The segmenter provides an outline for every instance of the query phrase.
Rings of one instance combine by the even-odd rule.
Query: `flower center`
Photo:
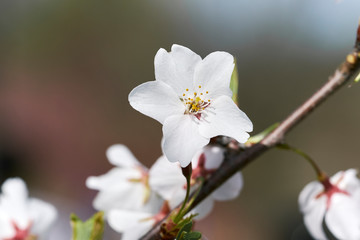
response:
[[[205,167],[206,157],[204,153],[202,153],[199,158],[197,166],[193,169],[191,179],[195,180],[200,177],[208,178],[212,173],[216,171],[216,169],[206,169]]]
[[[180,100],[183,102],[185,106],[185,110],[184,114],[187,114],[192,115],[196,117],[200,120],[201,116],[201,112],[205,110],[210,104],[211,100],[207,97],[209,93],[208,91],[203,91],[201,85],[199,85],[198,88],[200,90],[192,92],[188,90],[190,89],[186,89],[180,98]]]
[[[322,181],[320,182],[323,184],[324,188],[324,190],[316,196],[316,200],[317,199],[323,196],[326,196],[327,199],[326,204],[327,209],[329,209],[330,208],[332,196],[335,194],[343,194],[349,196],[351,195],[345,190],[340,189],[337,185],[343,180],[344,176],[344,173],[337,182],[338,183],[332,184],[330,181],[328,177],[327,177]]]
[[[30,230],[32,225],[31,221],[25,229],[21,229],[14,221],[12,221],[12,225],[15,231],[15,235],[13,237],[9,238],[5,238],[4,240],[35,240],[38,238],[35,236],[30,234]]]
[[[127,180],[133,183],[139,183],[143,185],[144,187],[143,200],[143,204],[145,204],[148,202],[151,195],[151,190],[149,184],[149,175],[148,171],[141,166],[136,167],[141,174],[141,177],[139,178],[130,178]]]

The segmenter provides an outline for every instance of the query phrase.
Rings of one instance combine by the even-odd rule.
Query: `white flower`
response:
[[[161,200],[151,190],[148,184],[148,169],[137,160],[126,146],[120,144],[116,144],[108,148],[106,154],[109,162],[116,166],[107,173],[97,177],[89,177],[86,182],[87,187],[91,189],[99,190],[99,192],[95,198],[93,203],[94,209],[105,211],[105,214],[112,209],[135,210],[149,210],[161,204]]]
[[[169,201],[170,207],[174,208],[184,200],[186,192],[186,180],[182,173],[181,167],[176,163],[170,163],[164,156],[159,158],[155,164],[151,168],[149,172],[150,179],[149,183],[152,189],[157,192],[160,196]],[[241,173],[237,173],[227,181],[194,209],[192,213],[200,214],[195,219],[199,219],[203,218],[211,212],[214,204],[214,200],[222,201],[234,199],[239,195],[243,185],[243,179]],[[221,147],[208,146],[195,155],[192,161],[193,169],[191,180],[192,184],[195,184],[197,178],[202,177],[206,178],[221,165],[224,159],[224,151]]]
[[[229,87],[234,65],[234,58],[226,52],[213,52],[203,59],[198,55],[187,48],[179,45],[173,45],[169,53],[161,48],[157,53],[154,60],[156,81],[152,81],[144,83],[132,90],[128,97],[131,106],[142,113],[155,119],[163,125],[164,140],[162,146],[165,156],[172,162],[179,162],[183,168],[188,165],[196,152],[209,143],[210,138],[220,135],[232,137],[241,143],[246,142],[253,127],[251,122],[245,113],[241,111],[231,99],[232,93]]]
[[[114,209],[109,212],[108,221],[110,226],[116,231],[122,233],[122,240],[137,240],[153,227],[156,223],[164,218],[170,211],[168,204],[165,201],[161,209],[156,209],[159,210],[157,214],[150,213],[146,211],[134,211]]]
[[[348,170],[339,172],[329,179],[328,178],[321,182],[315,181],[308,184],[301,192],[299,198],[299,203],[300,209],[304,216],[304,222],[311,235],[316,239],[334,239],[330,236],[334,236],[338,239],[347,239],[351,240],[360,239],[360,181],[356,176],[357,172],[354,168]]]
[[[24,181],[19,178],[12,178],[5,181],[1,189],[2,192],[0,196],[0,240],[16,240],[35,239],[39,240],[43,239],[47,239],[47,233],[50,227],[56,218],[57,212],[54,206],[41,200],[33,198],[28,198],[28,192]]]

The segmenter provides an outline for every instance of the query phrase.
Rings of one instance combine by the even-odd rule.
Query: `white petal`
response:
[[[154,215],[146,212],[131,211],[125,210],[119,210],[117,209],[109,211],[108,220],[109,225],[116,231],[119,232],[129,233],[133,232],[134,234],[139,233],[136,235],[129,234],[127,240],[137,240],[144,233],[145,233],[151,228],[154,223],[154,220],[150,218]],[[130,236],[137,236],[138,238],[130,238]]]
[[[190,213],[195,214],[195,213],[198,214],[195,218],[196,220],[200,220],[204,218],[208,215],[209,215],[212,210],[214,206],[214,199],[211,197],[213,196],[209,196],[193,209]]]
[[[174,195],[170,197],[170,199],[168,201],[170,208],[173,209],[179,206],[179,204],[183,202],[185,198],[186,194],[186,190],[185,186],[184,186],[175,191],[174,190]]]
[[[11,219],[7,218],[9,217],[4,215],[5,214],[0,214],[0,239],[5,239],[13,237],[13,236],[15,233],[14,229],[11,223]],[[0,211],[1,213],[1,209]]]
[[[179,45],[174,44],[171,49],[171,52],[169,53],[164,49],[160,49],[157,53],[154,60],[156,80],[164,82],[170,86],[174,89],[178,96],[181,96],[185,89],[191,89],[193,86],[194,70],[198,63],[201,62],[201,57],[187,48]]]
[[[54,222],[57,216],[57,212],[54,206],[41,200],[32,198],[34,199],[29,199],[29,203],[28,207],[33,223],[31,230],[32,233],[36,235],[42,236],[41,240],[42,239],[48,239],[43,235],[46,235],[50,227]]]
[[[139,225],[139,227],[134,228],[130,230],[123,232],[121,239],[122,240],[138,240],[151,229],[154,223],[152,222],[148,222],[145,224],[146,223]]]
[[[150,81],[142,84],[138,86],[131,91],[129,95],[129,101],[131,106],[138,111],[162,123],[164,122],[167,117],[176,114],[181,114],[184,112],[185,108],[179,97],[170,86],[160,81]]]
[[[312,211],[313,208],[317,208],[319,204],[321,204],[318,200],[317,195],[324,191],[323,190],[323,186],[320,182],[316,181],[313,181],[306,185],[302,191],[301,192],[299,196],[298,202],[299,202],[300,211],[304,213]]]
[[[100,190],[100,191],[95,198],[93,204],[95,209],[100,210],[107,211],[112,208],[133,209],[142,209],[144,206],[144,198],[146,191],[144,184],[140,182],[132,182],[128,180],[133,179],[138,179],[141,177],[141,173],[137,169],[131,168],[113,168],[107,173],[103,175],[96,177],[89,177],[86,182],[87,187],[93,189]]]
[[[29,213],[27,207],[27,201],[28,193],[25,182],[19,178],[13,178],[6,180],[2,186],[2,195],[0,195],[0,210],[1,214],[6,215],[10,218],[15,221],[20,228],[25,228],[28,226],[30,218]]]
[[[91,189],[100,190],[106,189],[110,187],[125,184],[130,184],[129,179],[137,179],[141,178],[141,173],[138,169],[134,168],[113,168],[105,174],[95,177],[96,176],[91,176],[87,178],[86,182],[86,186]]]
[[[26,200],[28,196],[28,190],[27,190],[25,182],[22,179],[18,178],[10,178],[4,182],[1,189],[2,189],[2,194],[8,198],[11,199],[16,200],[14,201]]]
[[[231,137],[242,143],[246,142],[250,135],[246,132],[251,132],[253,127],[251,122],[244,112],[241,111],[232,100],[232,99],[226,96],[223,96],[216,99],[210,106],[205,109],[205,113],[202,114],[202,119],[200,123],[200,132],[203,136],[207,138],[211,138],[217,136],[222,135]]]
[[[237,173],[234,175],[221,186],[218,189],[212,193],[212,197],[216,200],[221,201],[230,200],[235,198],[239,195],[241,190],[243,186],[243,178],[241,173]]]
[[[224,95],[231,97],[232,93],[229,87],[232,73],[234,66],[234,61],[233,56],[228,53],[224,52],[213,52],[203,59],[201,63],[196,66],[194,80],[195,80],[194,85],[195,88],[201,85],[203,91],[208,91],[210,99],[214,99],[219,96]]]
[[[331,181],[333,184],[337,184],[337,185],[339,188],[348,192],[351,193],[354,191],[358,191],[360,188],[360,181],[357,177],[357,170],[355,169],[349,169],[345,171],[341,171],[337,173],[333,176],[331,177]]]
[[[27,207],[27,201],[28,193],[25,182],[19,178],[11,178],[6,180],[3,184],[1,188],[0,201],[0,235],[1,239],[6,238],[11,238],[15,233],[13,226],[11,223],[13,220],[20,228],[25,229],[29,224],[30,218]]]
[[[119,187],[115,187],[104,190],[98,193],[93,202],[94,209],[105,211],[106,212],[114,208],[117,208],[133,210],[141,209],[144,205],[144,200],[143,202],[145,190],[141,183],[131,185],[129,184]]]
[[[325,218],[326,223],[331,233],[339,239],[360,239],[360,200],[359,193],[355,199],[353,195],[349,196],[342,194],[335,194],[332,198],[331,206],[328,211]]]
[[[168,117],[165,121],[163,127],[164,140],[162,148],[165,155],[169,161],[174,162],[180,162],[181,167],[186,167],[191,161],[196,152],[204,146],[209,143],[209,138],[202,137],[199,133],[198,125],[190,118],[193,116],[185,115],[173,115],[175,116]]]
[[[120,144],[116,144],[109,147],[106,152],[106,155],[110,163],[116,166],[121,167],[134,167],[141,164],[134,156],[131,152],[125,145]]]
[[[213,147],[205,147],[204,149],[204,153],[206,158],[205,167],[207,169],[216,169],[221,165],[224,160],[224,149],[220,147],[216,146],[211,146]]]
[[[323,204],[319,205],[318,208],[314,208],[311,212],[306,213],[304,216],[304,223],[307,229],[311,235],[314,239],[327,239],[323,231],[322,224],[323,218],[325,213],[326,203],[324,198]]]
[[[192,161],[192,165],[194,169],[198,164],[199,159],[202,153],[203,154],[205,155],[205,168],[208,169],[217,169],[222,163],[224,159],[224,149],[220,147],[216,146],[205,146],[202,150],[196,154]]]
[[[149,172],[149,184],[152,190],[156,192],[163,198],[166,200],[170,200],[172,196],[174,196],[175,192],[182,188],[186,185],[186,180],[182,173],[180,165],[177,163],[172,163],[167,160],[164,155],[157,160],[151,168]]]
[[[311,235],[316,239],[326,239],[325,235],[322,228],[322,223],[323,219],[326,209],[326,197],[324,196],[318,198],[315,197],[324,190],[322,184],[316,181],[313,181],[305,186],[305,187],[301,192],[299,196],[299,206],[302,213],[303,213],[305,225]]]

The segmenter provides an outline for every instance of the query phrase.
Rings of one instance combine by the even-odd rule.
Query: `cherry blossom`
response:
[[[97,177],[92,176],[87,179],[86,184],[88,188],[98,190],[99,192],[93,202],[94,209],[105,211],[106,213],[113,209],[134,210],[150,210],[157,206],[161,205],[161,201],[159,197],[151,191],[148,181],[148,169],[138,161],[126,146],[120,144],[116,144],[108,148],[106,154],[110,163],[116,166],[107,173]]]
[[[334,237],[338,239],[360,239],[360,180],[356,177],[357,171],[354,169],[350,169],[346,171],[340,171],[330,178],[324,178],[321,182],[317,181],[312,182],[305,186],[299,197],[299,203],[300,209],[304,216],[304,222],[311,235],[316,239],[334,239]]]
[[[182,167],[186,167],[190,162],[197,151],[209,143],[210,138],[220,135],[229,136],[241,143],[246,142],[253,128],[252,123],[245,113],[241,111],[231,99],[232,93],[229,87],[234,65],[234,58],[227,52],[213,52],[203,59],[198,55],[187,48],[179,45],[173,45],[170,53],[161,48],[157,53],[154,60],[156,80],[144,83],[133,89],[129,95],[129,103],[133,108],[163,124],[163,129],[164,140],[162,145],[163,151],[168,160],[172,162],[179,162]]]
[[[168,161],[165,156],[161,156],[152,167],[149,172],[150,178],[149,183],[152,189],[157,192],[160,196],[166,200],[168,200],[171,208],[175,207],[183,201],[186,193],[186,180],[182,173],[181,168],[178,163],[172,163]],[[207,146],[196,154],[195,155],[192,161],[193,169],[191,179],[191,184],[195,186],[199,177],[206,178],[220,166],[224,159],[224,151],[222,148],[213,146]],[[236,173],[220,187],[194,209],[191,213],[198,214],[197,219],[203,218],[211,212],[215,200],[220,201],[230,200],[236,198],[239,194],[243,185],[243,179],[241,173]]]
[[[56,209],[50,204],[38,199],[32,198],[28,198],[28,192],[24,181],[19,178],[12,178],[5,181],[1,189],[2,191],[0,197],[0,240],[46,240],[48,235],[47,234],[50,227],[56,219],[57,213]]]

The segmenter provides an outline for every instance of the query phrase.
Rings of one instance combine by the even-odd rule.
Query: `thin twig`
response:
[[[334,74],[330,77],[328,81],[308,99],[282,122],[276,129],[264,138],[261,142],[250,147],[242,151],[228,149],[223,163],[203,185],[198,195],[195,199],[190,209],[194,207],[202,201],[234,174],[245,167],[246,165],[254,160],[269,149],[283,142],[285,136],[289,131],[306,117],[316,108],[330,96],[337,91],[351,79],[356,72],[360,70],[360,22],[357,31],[355,46],[354,50],[347,56],[345,61],[336,69]],[[159,223],[145,235],[140,239],[145,240],[156,240],[161,239],[159,233],[161,223]]]

